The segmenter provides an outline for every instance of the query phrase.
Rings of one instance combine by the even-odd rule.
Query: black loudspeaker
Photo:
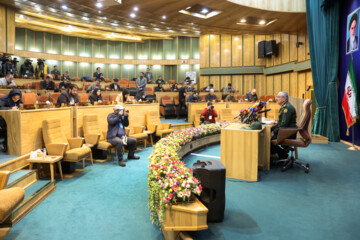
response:
[[[266,41],[262,41],[258,43],[258,58],[265,58],[265,45]]]
[[[225,205],[225,186],[226,170],[224,166],[220,161],[215,160],[211,160],[199,161],[193,164],[193,176],[199,179],[203,189],[200,196],[200,200],[208,209],[207,220],[210,222],[217,222],[222,221],[224,217]]]
[[[275,40],[269,40],[271,41],[266,41],[265,46],[265,54],[266,56],[270,56],[275,55],[275,57],[278,53],[278,50],[277,45]]]

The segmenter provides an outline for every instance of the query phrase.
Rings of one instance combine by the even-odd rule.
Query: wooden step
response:
[[[25,188],[24,189],[31,185],[38,180],[37,175],[37,171],[35,170],[18,170],[20,171],[13,172],[10,176],[7,185],[4,187],[6,188],[17,187]]]
[[[10,160],[7,161],[0,164],[0,171],[9,171],[14,172],[21,169],[26,168],[30,165],[29,164],[27,160],[28,158],[29,160],[30,154],[25,154],[25,155],[18,157],[14,156],[14,159]]]
[[[28,213],[40,203],[56,189],[55,182],[45,181],[36,181],[36,182],[32,184],[25,189],[25,199],[12,213],[7,220],[4,221],[0,226],[5,227],[11,227],[13,226],[18,222]]]

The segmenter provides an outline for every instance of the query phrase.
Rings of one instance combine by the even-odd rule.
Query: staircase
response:
[[[10,171],[11,173],[7,182],[4,188],[19,187],[24,188],[25,192],[25,197],[23,202],[14,210],[10,216],[5,222],[1,224],[1,227],[14,226],[18,222],[28,213],[45,199],[52,192],[56,189],[55,182],[51,182],[48,180],[39,180],[37,170],[27,170],[28,166],[26,159],[29,159],[29,154],[23,156],[15,158],[0,164],[0,171]]]

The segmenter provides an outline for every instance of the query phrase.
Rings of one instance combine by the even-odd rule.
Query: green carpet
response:
[[[360,239],[360,223],[360,193],[359,189],[360,175],[360,152],[346,151],[347,146],[341,143],[331,143],[327,145],[311,145],[306,149],[299,149],[299,157],[311,163],[310,175],[305,174],[298,167],[284,173],[275,168],[268,172],[260,172],[260,181],[255,183],[244,182],[231,179],[226,180],[226,208],[224,221],[220,223],[209,223],[209,229],[190,234],[196,239],[282,239],[286,240],[307,239]],[[147,158],[153,148],[148,148],[138,154],[142,159],[128,161],[126,168],[119,168],[115,162],[87,166],[84,174],[77,178],[58,182],[56,190],[46,199],[16,225],[12,229],[6,239],[107,239],[163,239],[161,231],[150,223],[147,202]],[[220,156],[220,145],[214,145],[198,150],[197,153],[215,156]],[[183,159],[189,166],[202,157],[188,155]]]

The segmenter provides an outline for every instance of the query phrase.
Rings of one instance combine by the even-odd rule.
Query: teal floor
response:
[[[275,168],[268,172],[260,172],[260,181],[255,183],[226,179],[226,201],[225,220],[220,223],[209,223],[209,229],[190,234],[196,239],[272,239],[296,240],[310,239],[345,240],[360,239],[360,192],[359,188],[360,178],[360,152],[346,151],[347,146],[341,143],[331,143],[327,145],[311,145],[306,149],[300,149],[299,156],[303,159],[307,159],[311,164],[311,171],[308,175],[296,167],[284,173]],[[161,231],[150,222],[147,204],[147,176],[148,156],[153,148],[148,148],[139,153],[142,159],[128,161],[126,168],[121,168],[114,162],[87,166],[84,174],[78,178],[58,182],[56,190],[38,206],[13,227],[6,239],[87,239],[163,239]],[[220,145],[214,145],[199,150],[195,153],[214,156],[220,156]],[[189,167],[196,161],[210,158],[188,155],[183,159]]]

